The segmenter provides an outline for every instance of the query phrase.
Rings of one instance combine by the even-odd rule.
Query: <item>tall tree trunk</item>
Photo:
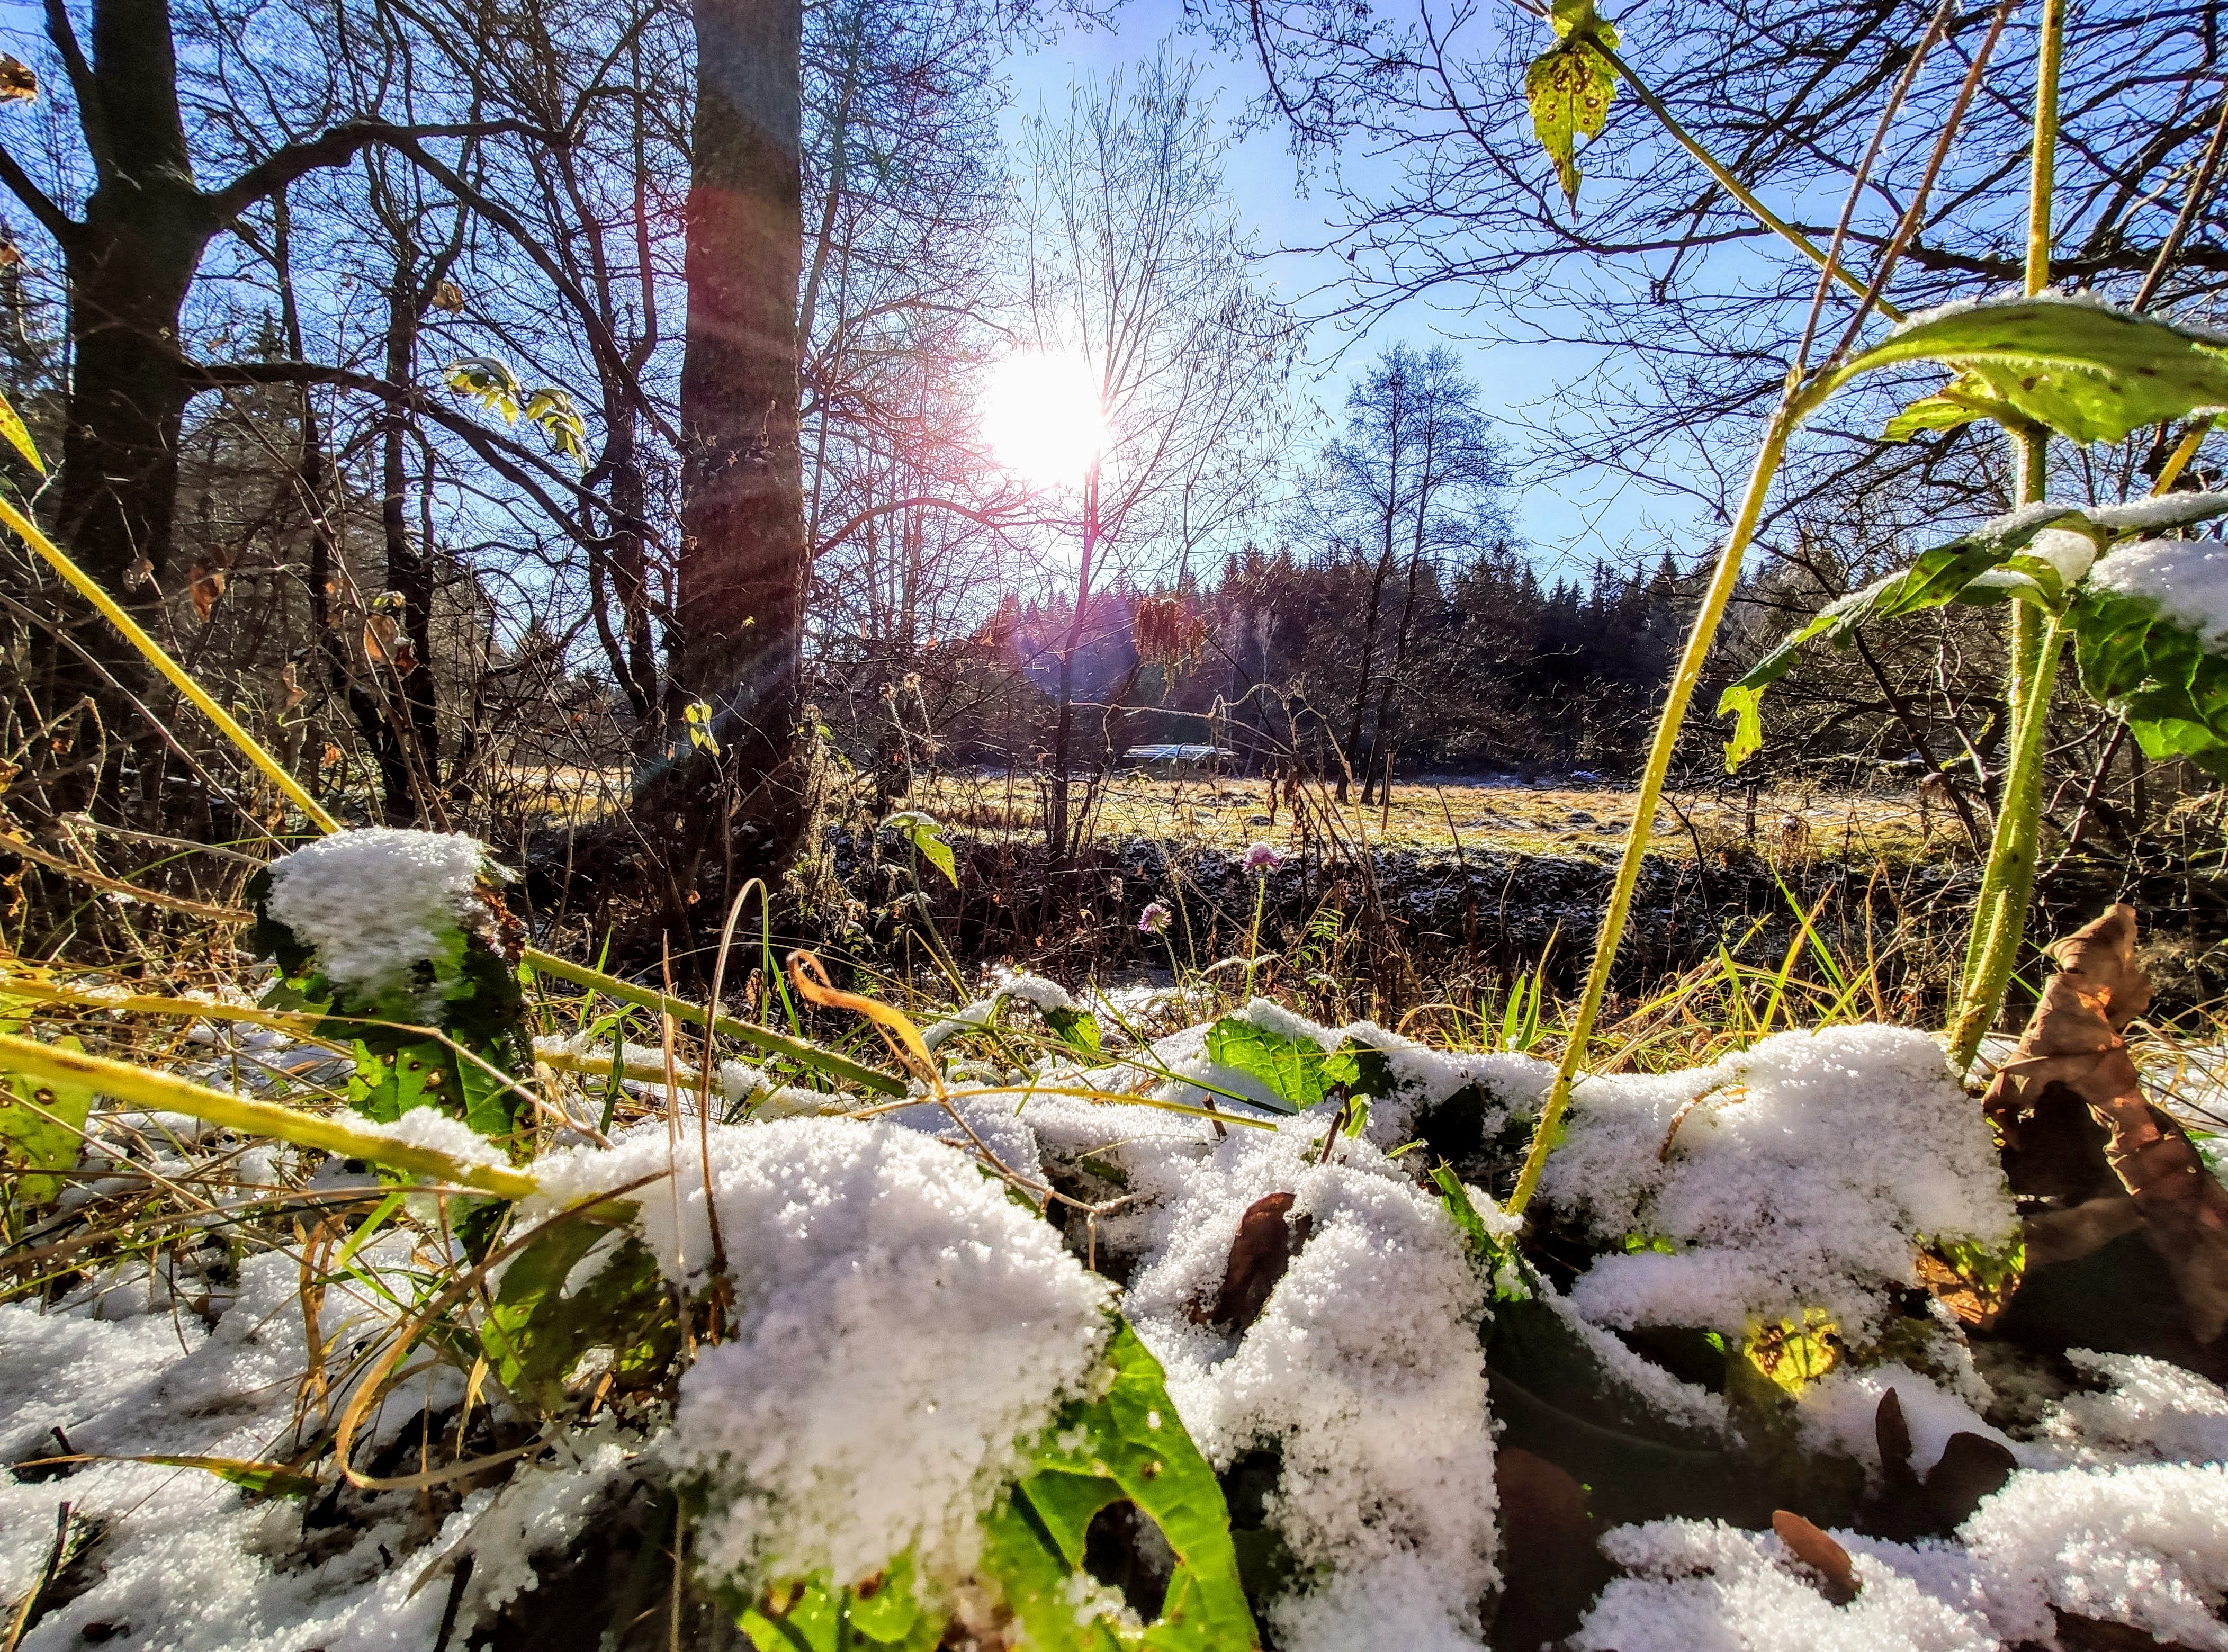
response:
[[[1075,608],[1060,655],[1057,714],[1053,747],[1047,828],[1047,849],[1055,861],[1065,860],[1070,850],[1070,768],[1072,726],[1074,665],[1086,625],[1098,533],[1099,468],[1094,460],[1085,477],[1082,538]]]
[[[695,13],[699,66],[685,260],[688,308],[680,390],[683,471],[672,688],[667,708],[667,761],[647,791],[654,821],[675,851],[669,868],[684,898],[716,868],[719,888],[779,868],[797,848],[810,808],[800,740],[803,629],[810,555],[803,522],[798,421],[800,355],[797,317],[803,239],[801,198],[801,0],[698,0]],[[682,708],[692,700],[708,703],[716,756],[682,733]]]

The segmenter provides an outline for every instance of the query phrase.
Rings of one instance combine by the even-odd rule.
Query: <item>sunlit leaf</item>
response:
[[[1597,41],[1613,49],[1619,42],[1617,29],[1597,15],[1592,0],[1557,0],[1550,19],[1559,42],[1532,61],[1526,74],[1526,92],[1536,138],[1553,163],[1567,202],[1574,209],[1582,174],[1574,158],[1577,138],[1593,139],[1602,131],[1616,84],[1616,72],[1591,42]]]
[[[39,90],[36,75],[31,68],[10,54],[0,54],[0,103],[35,101]]]
[[[880,823],[880,829],[894,830],[906,836],[914,849],[945,876],[955,887],[958,883],[954,851],[942,836],[946,828],[929,814],[917,810],[906,810],[892,814]]]
[[[553,450],[572,458],[584,468],[587,462],[585,424],[567,392],[552,386],[536,389],[524,405],[523,416],[541,431]]]
[[[1214,1471],[1183,1429],[1158,1363],[1125,1322],[1118,1325],[1107,1353],[1115,1378],[1101,1399],[1068,1405],[1039,1444],[1029,1471],[984,1520],[983,1572],[1000,1589],[1029,1647],[1042,1652],[1245,1652],[1260,1645],[1240,1580],[1226,1501]],[[1175,1559],[1157,1619],[1139,1628],[1079,1605],[1098,1592],[1085,1572],[1085,1546],[1094,1516],[1124,1499],[1156,1527]]]
[[[1297,1112],[1327,1099],[1332,1088],[1354,1085],[1361,1077],[1359,1059],[1352,1048],[1327,1052],[1311,1040],[1289,1038],[1235,1017],[1224,1017],[1209,1028],[1206,1041],[1207,1058],[1215,1064],[1254,1079],[1270,1092],[1270,1098],[1258,1103],[1277,1111]]]
[[[499,415],[508,424],[516,421],[525,394],[515,375],[507,363],[492,356],[477,356],[458,361],[445,370],[445,381],[451,390],[477,400],[483,407]]]
[[[2046,528],[2087,522],[2080,507],[2047,503],[2021,507],[1922,554],[1911,568],[1885,577],[1833,603],[1777,644],[1720,695],[1716,714],[1738,720],[1726,747],[1726,767],[1732,771],[1762,746],[1760,706],[1764,691],[1790,670],[1802,646],[1821,636],[1841,644],[1857,627],[1870,621],[1929,609],[1963,598],[1975,581],[2007,561]],[[2001,600],[2007,592],[1986,592],[1971,600]]]
[[[2144,753],[2155,760],[2184,756],[2215,775],[2228,776],[2228,658],[2209,649],[2195,631],[2163,613],[2154,598],[2088,586],[2078,592],[2067,613],[2083,688],[2093,697],[2123,714]]]
[[[1988,393],[1986,384],[1972,375],[1962,375],[1946,388],[1911,402],[1888,421],[1882,432],[1885,441],[1905,443],[1921,432],[1955,429],[1982,418],[1994,418],[2001,422],[2018,417],[2009,405]]]
[[[2228,406],[2228,340],[2084,300],[2024,297],[1948,309],[1910,322],[1814,387],[1812,403],[1860,374],[1881,367],[1929,360],[1950,366],[1960,375],[1946,394],[1968,394],[1977,385],[2020,416],[2082,443],[2120,441],[2135,429]]]
[[[29,1207],[40,1207],[58,1198],[66,1181],[62,1175],[76,1165],[94,1092],[87,1086],[43,1081],[18,1075],[8,1077],[0,1089],[0,1155],[10,1168],[23,1173],[13,1178],[19,1198]],[[83,1044],[73,1035],[56,1040],[58,1048],[82,1053]]]
[[[1088,1012],[1072,1008],[1040,1008],[1040,1013],[1052,1031],[1072,1049],[1086,1057],[1096,1057],[1103,1047],[1101,1030],[1095,1016]]]

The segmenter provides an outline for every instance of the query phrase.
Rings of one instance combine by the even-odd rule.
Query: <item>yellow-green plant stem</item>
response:
[[[1691,155],[1732,197],[1757,220],[1861,298],[1866,291],[1866,284],[1798,229],[1772,212],[1678,121],[1663,103],[1614,50],[1602,44],[1597,38],[1587,42],[1615,70],[1674,140]],[[1874,307],[1890,321],[1901,322],[1904,313],[1883,299],[1875,299]]]
[[[358,1158],[512,1201],[523,1199],[539,1186],[534,1176],[503,1166],[461,1161],[433,1149],[406,1143],[297,1109],[230,1095],[174,1076],[101,1057],[68,1051],[14,1034],[0,1034],[0,1069],[42,1082],[82,1085],[110,1098],[150,1110],[183,1113],[226,1130],[278,1138],[345,1158]]]
[[[2026,603],[2014,603],[2011,614],[2007,677],[2010,758],[2001,781],[1988,860],[1976,903],[1948,1045],[1952,1065],[1961,1073],[1969,1067],[1988,1028],[2000,1013],[2024,935],[2038,863],[2047,713],[2063,641],[2056,620]],[[2040,295],[2050,285],[2052,200],[2065,0],[2045,0],[2039,30],[2036,94],[2031,142],[2029,217],[2024,288],[2029,296]],[[2014,433],[2019,461],[2018,503],[2037,503],[2047,496],[2047,433],[2039,429]]]
[[[1521,1213],[1534,1193],[1556,1137],[1598,1014],[1652,832],[1653,823],[1686,712],[1703,671],[1719,622],[1732,595],[1787,442],[1802,413],[1796,398],[1789,397],[1774,416],[1755,462],[1741,505],[1679,663],[1656,727],[1616,880],[1604,913],[1580,1008],[1509,1204],[1511,1213]]]
[[[259,770],[320,830],[328,833],[339,829],[338,822],[317,803],[291,774],[185,672],[169,654],[33,522],[5,499],[0,499],[0,519],[70,584]]]

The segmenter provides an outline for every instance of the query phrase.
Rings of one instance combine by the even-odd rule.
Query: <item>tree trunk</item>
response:
[[[803,628],[810,554],[803,523],[798,422],[800,352],[797,322],[801,262],[801,0],[699,0],[695,12],[699,65],[685,265],[688,308],[680,390],[683,469],[672,688],[667,700],[665,759],[646,791],[658,836],[670,844],[675,887],[692,893],[715,866],[721,889],[751,874],[775,873],[797,848],[810,812],[800,745]],[[684,733],[683,708],[692,701],[707,703],[716,755]]]
[[[1069,852],[1070,809],[1069,780],[1072,727],[1073,669],[1086,623],[1098,532],[1098,466],[1094,461],[1085,477],[1081,548],[1075,610],[1060,652],[1056,724],[1053,746],[1047,829],[1047,849],[1055,861],[1064,861]]]

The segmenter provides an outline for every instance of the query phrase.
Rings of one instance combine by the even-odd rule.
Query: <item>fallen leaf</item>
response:
[[[221,563],[195,562],[189,573],[189,593],[198,618],[204,624],[209,621],[217,600],[223,595],[228,582],[228,573]]]
[[[2122,1187],[2180,1290],[2190,1332],[2200,1344],[2212,1343],[2228,1327],[2228,1191],[2212,1175],[2183,1128],[2146,1099],[2122,1033],[2152,1000],[2148,979],[2134,958],[2137,915],[2123,903],[2047,951],[2060,967],[2046,983],[2014,1056],[2000,1067],[1982,1102],[2003,1143],[2005,1170],[2015,1195],[2054,1198],[2078,1208]],[[2060,1260],[2088,1252],[2071,1248],[2098,1234],[2091,1249],[2110,1239],[2115,1217],[2106,1211],[2086,1225],[2061,1223],[2039,1236]]]
[[[1797,1559],[1819,1575],[1821,1592],[1835,1605],[1845,1605],[1854,1599],[1861,1589],[1847,1552],[1836,1540],[1804,1517],[1783,1508],[1772,1514],[1772,1528]]]
[[[1232,1245],[1224,1280],[1213,1305],[1202,1316],[1205,1323],[1241,1331],[1257,1321],[1311,1225],[1304,1216],[1296,1224],[1287,1220],[1296,1196],[1289,1192],[1277,1192],[1254,1201],[1244,1213]]]

